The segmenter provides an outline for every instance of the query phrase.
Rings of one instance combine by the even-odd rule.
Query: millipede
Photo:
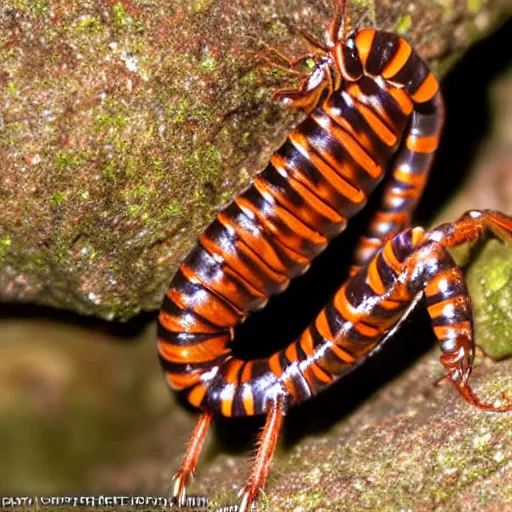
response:
[[[230,417],[266,415],[251,473],[241,493],[239,511],[247,512],[264,486],[286,410],[314,396],[369,357],[422,299],[426,304],[447,376],[468,403],[488,411],[509,411],[512,405],[497,407],[479,401],[469,384],[475,352],[472,307],[462,272],[447,250],[465,243],[476,243],[487,231],[510,244],[512,240],[512,218],[495,211],[470,211],[457,221],[429,230],[409,227],[412,214],[424,190],[443,124],[444,108],[438,82],[423,59],[407,41],[393,33],[370,28],[348,29],[346,0],[338,0],[325,43],[307,34],[312,51],[293,60],[286,60],[289,70],[307,59],[314,64],[298,89],[278,89],[273,96],[307,116],[294,128],[263,170],[256,174],[249,186],[214,218],[173,277],[159,313],[157,341],[160,360],[168,385],[184,394],[189,403],[202,411],[172,485],[172,497],[179,505],[185,502],[187,484],[196,468],[199,456],[214,415]],[[349,276],[299,338],[269,357],[245,361],[234,356],[230,347],[235,329],[251,312],[263,308],[270,297],[284,291],[291,279],[306,272],[311,262],[365,205],[381,181],[379,205],[356,246]]]

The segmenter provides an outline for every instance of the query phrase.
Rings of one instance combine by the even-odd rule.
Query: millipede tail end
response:
[[[480,409],[491,412],[505,412],[512,411],[511,399],[505,392],[502,397],[509,403],[497,406],[484,402],[479,399],[470,385],[470,377],[472,372],[475,352],[479,346],[474,343],[472,306],[462,272],[444,250],[439,257],[439,270],[429,281],[425,289],[428,311],[432,319],[436,336],[441,343],[442,352],[441,361],[447,372],[444,378],[451,380],[462,397],[470,404]],[[465,213],[457,222],[442,225],[426,234],[426,240],[434,242],[433,248],[438,244],[445,249],[468,243],[475,243],[489,232],[504,243],[512,244],[512,218],[500,212],[489,210],[478,211],[474,210]]]

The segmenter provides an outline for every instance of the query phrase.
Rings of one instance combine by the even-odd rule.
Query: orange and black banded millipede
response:
[[[313,51],[289,63],[290,67],[307,58],[314,62],[311,72],[298,89],[278,90],[274,95],[292,107],[306,111],[307,117],[291,133],[244,192],[216,216],[174,275],[160,311],[158,329],[158,351],[166,379],[173,389],[181,390],[191,404],[203,410],[173,483],[172,496],[179,504],[184,502],[187,484],[195,469],[213,415],[234,416],[267,415],[253,468],[242,494],[239,511],[247,511],[265,482],[283,418],[289,408],[316,395],[361,362],[393,331],[420,297],[424,296],[435,334],[441,345],[441,361],[455,386],[469,403],[492,412],[510,410],[512,406],[497,408],[480,402],[468,385],[474,357],[472,308],[462,273],[446,250],[464,243],[474,243],[488,230],[505,241],[512,242],[512,218],[494,211],[470,212],[457,221],[426,232],[421,228],[407,229],[411,214],[423,192],[443,124],[443,104],[437,79],[409,43],[395,34],[369,28],[346,31],[346,0],[338,0],[325,45],[308,35]],[[245,361],[234,357],[228,343],[232,341],[234,328],[252,312],[263,307],[271,296],[284,290],[292,278],[304,273],[314,258],[325,249],[330,240],[344,230],[348,221],[364,207],[370,195],[384,178],[380,208],[371,219],[368,231],[358,243],[350,276],[307,329],[285,349],[263,359]]]

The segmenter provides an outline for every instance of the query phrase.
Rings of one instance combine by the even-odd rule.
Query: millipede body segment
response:
[[[339,0],[326,45],[316,41],[314,51],[302,57],[316,62],[311,72],[299,89],[279,90],[274,95],[292,107],[304,110],[308,116],[292,131],[264,169],[256,175],[249,187],[218,215],[202,235],[173,278],[161,309],[158,326],[158,351],[166,378],[172,389],[181,390],[192,405],[204,409],[174,481],[173,496],[182,503],[187,482],[194,469],[213,415],[242,416],[267,415],[252,473],[242,495],[240,510],[247,511],[265,481],[285,410],[319,393],[368,355],[400,321],[417,296],[424,293],[436,336],[441,343],[441,361],[455,385],[467,400],[481,408],[493,408],[478,401],[468,384],[474,353],[471,306],[462,274],[446,249],[478,239],[486,228],[509,241],[512,233],[512,219],[496,212],[472,212],[459,221],[426,233],[422,228],[405,229],[423,191],[443,124],[443,105],[437,80],[413,48],[398,35],[369,28],[345,33],[346,0]],[[291,279],[305,272],[314,258],[323,251],[331,239],[345,230],[348,220],[363,209],[369,197],[383,179],[381,204],[357,246],[350,276],[306,330],[286,348],[265,359],[246,361],[234,357],[229,346],[236,325],[287,287]]]

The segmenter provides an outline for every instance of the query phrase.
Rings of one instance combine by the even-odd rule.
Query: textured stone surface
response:
[[[318,34],[330,15],[329,2],[298,0],[235,2],[230,0],[108,1],[5,0],[0,8],[0,299],[44,304],[110,319],[128,319],[141,310],[157,309],[169,278],[215,210],[240,191],[278,143],[294,116],[270,100],[271,91],[287,81],[281,72],[264,71],[248,50],[261,49],[260,40],[295,55],[303,48],[303,41],[289,26],[291,21]],[[401,32],[412,41],[441,77],[469,44],[498,24],[511,9],[509,0],[417,2],[359,0],[353,3],[352,20]]]

